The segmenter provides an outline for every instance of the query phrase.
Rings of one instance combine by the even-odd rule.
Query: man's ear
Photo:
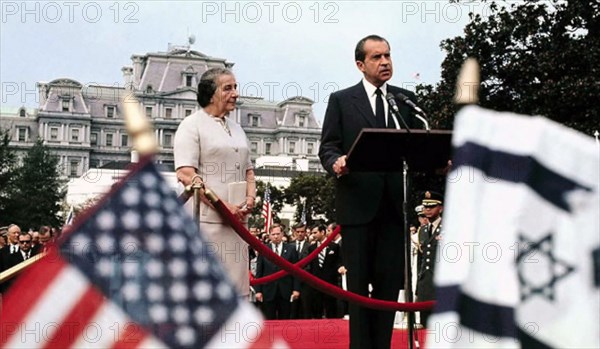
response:
[[[360,61],[356,61],[356,65],[359,70],[364,73],[365,69],[364,66],[364,62]]]

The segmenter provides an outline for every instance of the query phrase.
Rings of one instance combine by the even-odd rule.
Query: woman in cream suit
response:
[[[228,113],[235,109],[238,96],[236,79],[231,71],[221,68],[211,68],[203,74],[198,85],[197,99],[201,109],[185,118],[180,124],[175,136],[174,149],[175,166],[178,180],[185,186],[191,184],[195,177],[199,176],[208,188],[215,192],[235,216],[244,222],[255,203],[255,184],[253,168],[251,162],[247,137],[240,125],[228,118]],[[236,286],[241,297],[249,295],[248,256],[248,246],[220,216],[202,194],[200,209],[200,228],[213,251],[219,256],[230,278]]]

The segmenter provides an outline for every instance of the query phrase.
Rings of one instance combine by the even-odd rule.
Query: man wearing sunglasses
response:
[[[12,255],[12,265],[15,265],[27,260],[36,254],[37,250],[32,248],[33,239],[32,235],[28,232],[22,232],[19,236],[19,241],[18,239],[19,247],[19,252],[21,253],[16,253]]]
[[[32,249],[32,235],[28,232],[21,232],[18,236],[18,249],[7,257],[3,266],[4,270],[10,269],[12,267],[30,258],[35,255],[37,251],[34,249]],[[0,293],[6,293],[11,284],[15,281],[15,277],[0,284]]]

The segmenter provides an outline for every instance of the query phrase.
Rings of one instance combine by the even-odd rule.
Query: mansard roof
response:
[[[279,103],[278,106],[282,107],[287,104],[297,104],[311,106],[314,104],[314,101],[308,98],[301,96],[296,96],[289,98]]]

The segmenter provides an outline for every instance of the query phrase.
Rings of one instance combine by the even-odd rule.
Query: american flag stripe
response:
[[[64,263],[60,263],[56,261],[52,263],[46,263],[48,259],[57,257],[55,256],[47,256],[45,260],[38,262],[29,268],[32,270],[36,269],[41,271],[40,264],[45,264],[42,271],[36,278],[20,291],[18,295],[13,292],[6,294],[3,298],[4,305],[15,303],[18,299],[21,306],[17,309],[5,305],[2,310],[3,311],[1,323],[3,327],[0,333],[0,347],[6,347],[12,335],[16,335],[20,336],[19,329],[23,324],[27,315],[41,299],[40,294],[43,289],[47,287],[60,271],[64,267]],[[15,283],[12,287],[16,289],[22,280],[17,279]],[[7,318],[11,319],[10,323],[5,322]],[[14,332],[9,330],[14,327]]]
[[[88,286],[78,300],[75,298],[73,299],[78,301],[72,306],[71,310],[63,320],[58,328],[51,337],[47,338],[47,342],[44,348],[49,349],[53,348],[62,349],[70,347],[73,343],[82,333],[85,330],[88,323],[93,317],[103,302],[101,295],[92,287]],[[64,296],[71,298],[67,289]],[[70,268],[67,268],[67,272],[71,272]]]
[[[206,347],[213,349],[227,349],[232,347],[231,338],[227,338],[227,336],[238,336],[235,342],[240,343],[246,343],[250,344],[257,340],[262,332],[263,322],[257,311],[248,303],[240,302],[239,306],[231,315],[220,331],[216,333]],[[257,336],[253,337],[256,332]],[[243,328],[238,328],[243,325]],[[235,335],[233,332],[235,328]]]
[[[80,336],[77,342],[73,343],[72,348],[107,348],[124,347],[123,343],[130,340],[124,336],[128,325],[135,325],[141,332],[141,327],[136,325],[120,308],[106,300],[88,324],[88,333],[84,336]],[[143,337],[131,342],[127,342],[127,347],[131,348],[144,341],[147,337],[146,333],[142,331]]]
[[[17,309],[11,307],[9,311],[20,312],[25,316],[20,319],[11,318],[19,327],[6,343],[1,343],[2,347],[13,348],[42,348],[42,344],[49,338],[53,336],[67,312],[71,310],[85,292],[87,283],[83,282],[80,275],[69,272],[64,262],[57,260],[52,262],[42,261],[41,265],[35,265],[43,269],[41,273],[35,273],[38,277],[29,288],[36,291],[29,295],[27,303],[21,300],[20,304],[28,304],[32,306]],[[39,335],[30,335],[29,329],[39,329]],[[9,296],[20,298],[21,294],[16,295],[13,291]],[[40,297],[40,290],[44,291],[44,296]],[[7,302],[12,301],[8,297]]]
[[[104,302],[101,307],[90,321],[89,330],[88,337],[84,336],[80,336],[77,341],[78,342],[73,343],[72,348],[88,348],[92,347],[97,348],[110,348],[116,341],[115,337],[119,334],[120,327],[128,321],[127,317],[122,312],[118,311],[117,307],[108,302]]]

